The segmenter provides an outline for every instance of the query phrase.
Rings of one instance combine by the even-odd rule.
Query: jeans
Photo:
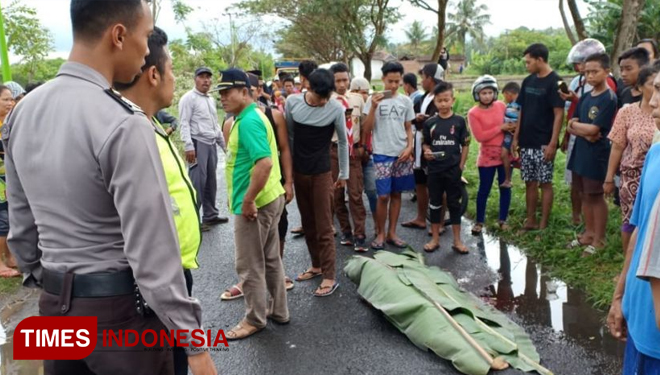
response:
[[[504,165],[488,167],[478,167],[479,171],[480,183],[477,196],[477,223],[485,223],[487,202],[493,183],[495,174],[497,171],[498,179],[498,185],[503,183],[505,179]],[[500,188],[500,200],[499,221],[506,221],[508,216],[511,199],[511,188]]]

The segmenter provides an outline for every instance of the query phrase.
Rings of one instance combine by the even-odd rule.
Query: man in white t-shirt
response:
[[[397,94],[404,71],[403,66],[397,62],[387,62],[382,68],[382,78],[385,90],[370,97],[364,107],[364,112],[367,116],[364,122],[364,132],[368,133],[373,130],[373,159],[376,170],[376,188],[378,196],[378,203],[376,212],[377,224],[377,236],[371,245],[372,249],[377,250],[384,249],[385,242],[397,248],[406,248],[407,244],[396,235],[396,227],[401,207],[401,192],[415,189],[415,183],[413,173],[413,148],[412,121],[415,117],[412,101],[406,96]],[[385,231],[385,224],[388,217],[390,218],[388,232]]]

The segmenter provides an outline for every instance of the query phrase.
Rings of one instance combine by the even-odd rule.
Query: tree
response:
[[[377,48],[385,45],[384,34],[389,24],[394,23],[397,15],[396,9],[390,6],[390,0],[336,0],[332,1],[318,0],[244,0],[233,7],[251,14],[266,15],[274,15],[288,21],[287,30],[279,34],[287,39],[279,41],[275,44],[286,50],[299,50],[292,48],[291,42],[297,42],[307,47],[310,54],[317,56],[334,56],[342,58],[336,60],[348,61],[353,56],[357,57],[365,64],[365,78],[371,79],[371,60]]]
[[[583,20],[580,15],[578,7],[575,0],[567,0],[568,5],[572,16],[576,31],[579,40],[583,40],[587,38],[586,28]]]
[[[8,48],[15,54],[21,57],[20,74],[25,75],[30,82],[33,79],[36,73],[41,67],[49,53],[53,50],[53,38],[49,30],[42,25],[36,14],[36,9],[23,5],[17,0],[15,0],[10,6],[4,9],[5,27],[6,31]]]
[[[422,42],[426,39],[426,34],[424,30],[423,25],[418,21],[414,21],[409,29],[404,31],[412,48],[413,53],[415,56],[419,56],[419,47]]]
[[[481,43],[484,39],[484,34],[483,27],[490,23],[490,14],[483,14],[488,11],[488,7],[484,4],[477,5],[475,0],[461,0],[457,5],[455,13],[449,13],[448,16],[450,23],[448,30],[448,36],[460,46],[464,53],[465,47],[465,42],[468,35],[473,39]]]
[[[181,24],[194,9],[186,4],[183,0],[171,0],[176,22]],[[154,23],[156,23],[162,8],[162,0],[152,0],[152,14],[154,19]]]
[[[617,31],[616,37],[614,41],[611,58],[614,59],[631,46],[636,35],[637,27],[637,22],[639,19],[646,0],[623,0],[623,8]],[[614,64],[614,71],[618,74],[618,64]]]
[[[571,42],[572,45],[575,45],[577,42],[576,38],[570,25],[567,18],[564,7],[564,3],[563,0],[559,0],[559,8],[562,20],[563,25],[566,32],[567,36]]]
[[[410,0],[410,3],[425,10],[435,13],[437,17],[437,23],[434,35],[435,39],[435,45],[432,57],[432,61],[437,61],[440,55],[443,45],[444,47],[446,32],[446,10],[450,0],[437,0],[437,7],[433,7],[425,0]]]

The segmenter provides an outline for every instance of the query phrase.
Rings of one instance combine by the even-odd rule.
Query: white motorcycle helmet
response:
[[[494,100],[496,100],[499,92],[497,81],[493,76],[489,75],[485,75],[478,77],[475,81],[472,86],[472,91],[473,97],[475,101],[480,101],[479,94],[483,89],[490,88],[494,91]]]
[[[567,64],[571,65],[583,63],[589,56],[599,53],[605,53],[606,51],[604,45],[600,41],[591,38],[587,38],[579,42],[572,47],[568,55],[567,60]]]

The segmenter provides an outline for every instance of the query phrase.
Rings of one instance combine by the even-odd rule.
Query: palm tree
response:
[[[418,55],[419,47],[422,42],[426,39],[426,34],[423,25],[418,21],[414,21],[409,29],[405,31],[406,36],[412,49],[413,54]]]
[[[485,37],[483,29],[485,25],[490,24],[490,15],[486,13],[489,8],[484,4],[476,5],[477,0],[462,0],[457,4],[455,13],[448,13],[448,18],[450,22],[448,29],[448,39],[449,43],[455,42],[461,49],[464,53],[465,47],[465,42],[468,35],[479,43],[483,43]]]

